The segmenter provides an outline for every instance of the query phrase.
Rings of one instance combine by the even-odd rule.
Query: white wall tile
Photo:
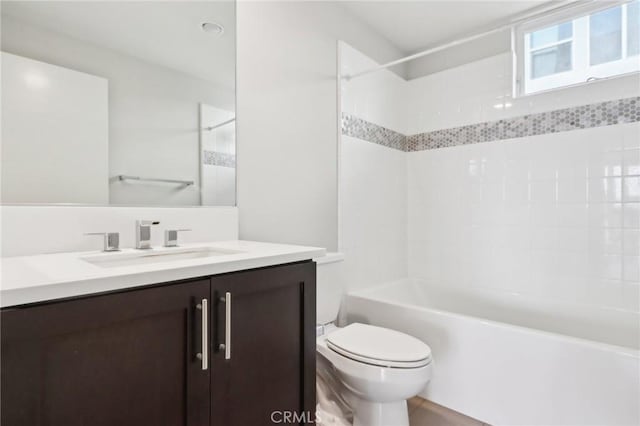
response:
[[[587,252],[588,236],[589,236],[587,228],[580,228],[560,227],[557,231],[557,240],[558,242],[557,247],[559,251],[580,252]]]
[[[594,178],[599,177],[607,177],[622,176],[622,168],[623,166],[622,161],[623,155],[622,151],[607,151],[603,152],[594,150],[594,151],[590,153],[589,164],[589,176]]]
[[[412,278],[425,278],[441,285],[492,289],[584,303],[599,304],[627,309],[637,305],[624,301],[620,282],[637,283],[637,261],[640,249],[640,204],[623,197],[623,167],[625,156],[621,143],[623,130],[613,127],[575,131],[571,137],[561,133],[520,139],[516,142],[500,141],[445,149],[408,153],[408,168],[409,272]],[[469,251],[460,250],[457,259],[459,265],[469,265],[470,275],[452,271],[459,245],[456,235],[466,224],[472,225],[466,236]],[[594,153],[612,153],[601,162],[588,162]],[[633,175],[624,187],[634,189]],[[459,173],[455,168],[459,163],[466,173]],[[592,177],[591,170],[599,170],[598,177]],[[601,143],[616,138],[618,142]],[[598,286],[587,284],[594,279]]]
[[[640,281],[640,258],[635,258],[633,261],[633,271],[634,277],[628,281],[635,281],[633,282],[622,282],[622,300],[623,298],[622,308],[634,311],[640,311],[640,286],[637,281]]]
[[[432,286],[495,290],[545,298],[637,310],[640,303],[626,299],[638,293],[640,270],[640,184],[638,180],[640,124],[634,123],[406,153],[406,166],[383,148],[342,137],[348,151],[343,157],[344,214],[352,218],[343,220],[345,244],[368,242],[369,246],[358,246],[351,272],[354,285],[363,286],[405,273]],[[640,88],[630,90],[630,79],[511,100],[510,95],[510,71],[507,57],[499,56],[408,82],[405,109],[409,134],[637,95]],[[373,246],[383,253],[389,248],[381,242],[403,227],[397,212],[406,213],[406,270],[397,256],[385,268],[374,264]],[[372,212],[373,187],[388,201],[379,211]],[[512,102],[512,108],[498,110],[492,107],[497,100]],[[405,193],[395,178],[405,173],[407,181]],[[387,228],[375,222],[376,218],[387,221]],[[406,206],[399,201],[406,195]],[[379,182],[382,176],[390,182]],[[377,90],[372,82],[369,90]]]
[[[627,176],[630,175],[640,175],[640,149],[628,149],[623,152],[623,174]]]
[[[630,123],[628,124],[624,124],[619,126],[621,129],[623,136],[623,147],[626,149],[636,149],[640,148],[640,126],[636,123]]]
[[[622,197],[625,202],[640,202],[640,176],[624,176],[622,183]]]
[[[623,244],[623,250],[622,250],[625,255],[629,255],[640,256],[640,230],[636,229],[621,229]]]
[[[557,182],[557,201],[560,203],[586,203],[587,199],[587,181],[583,178],[560,178]]]
[[[601,178],[590,178],[588,182],[589,193],[588,196],[590,203],[620,203],[622,200],[622,178],[606,177]]]
[[[640,256],[623,256],[623,280],[631,282],[628,286],[630,288],[636,288],[640,287]],[[634,295],[637,295],[637,289],[634,293]]]
[[[556,213],[556,223],[558,227],[575,228],[573,227],[584,228],[588,227],[589,221],[588,217],[589,208],[587,204],[558,204],[555,209]]]
[[[389,70],[384,70],[379,72],[368,74],[352,80],[341,80],[341,108],[343,113],[351,114],[368,121],[404,134],[407,130],[407,116],[405,112],[405,104],[407,87],[405,80]],[[347,75],[376,66],[378,63],[347,44],[340,42],[340,57],[341,75]]]
[[[622,276],[622,256],[618,255],[602,254],[589,254],[589,271],[591,276],[597,279],[614,280],[621,280]]]
[[[622,230],[614,228],[602,228],[598,229],[591,229],[589,233],[589,251],[595,254],[622,254]]]
[[[622,226],[622,214],[623,210],[628,208],[626,204],[619,203],[605,204],[597,204],[593,203],[588,206],[589,217],[588,221],[589,227],[594,228],[603,227],[616,228]],[[633,218],[633,213],[632,211],[627,214],[629,216],[628,220],[631,221]]]
[[[637,83],[637,75],[601,81],[586,85],[516,98],[512,98],[512,70],[510,53],[504,53],[409,81],[407,94],[408,124],[409,133],[413,134],[486,121],[490,121],[558,109],[640,95],[640,87]],[[511,104],[506,108],[494,108],[500,104]],[[630,140],[630,144],[638,143]]]
[[[342,183],[341,187],[342,201],[342,250],[345,254],[345,274],[350,290],[401,279],[407,277],[407,181],[406,154],[400,151],[350,137],[342,136]],[[417,228],[417,234],[426,236],[430,227]],[[423,202],[423,209],[428,210],[428,204]],[[421,249],[417,253],[424,253]]]
[[[640,228],[640,203],[625,203],[622,208],[623,216],[623,226],[626,228]]]
[[[541,204],[554,204],[557,200],[557,181],[553,179],[547,179],[545,180],[535,180],[531,181],[530,185],[531,189],[531,202]]]

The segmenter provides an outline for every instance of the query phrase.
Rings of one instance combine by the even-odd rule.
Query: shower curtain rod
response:
[[[351,73],[340,77],[348,81],[352,79],[397,65],[468,42],[484,37],[491,34],[509,29],[511,29],[522,22],[538,18],[551,13],[555,13],[587,5],[592,3],[596,3],[596,0],[570,0],[561,6],[548,7],[540,7],[534,12],[529,13],[512,20],[507,24],[479,33],[469,36],[432,48],[416,53],[406,57],[373,67],[369,69],[352,74]],[[626,3],[630,0],[622,0],[620,1],[602,2],[604,7],[610,7],[619,4]]]
[[[231,119],[230,119],[215,125],[214,126],[204,127],[203,130],[210,131],[212,131],[218,128],[222,127],[235,121],[235,117]]]

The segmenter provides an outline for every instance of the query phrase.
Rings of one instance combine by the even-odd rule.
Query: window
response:
[[[571,70],[572,68],[572,61],[573,27],[571,21],[539,30],[529,35],[529,41],[531,68],[531,78],[535,79]]]
[[[640,0],[636,0],[608,8],[589,11],[582,10],[572,16],[556,17],[523,24],[516,32],[518,68],[517,77],[517,94],[524,95],[577,84],[624,74],[640,70]]]
[[[627,5],[627,54],[630,56],[637,56],[640,52],[640,1],[636,1]]]
[[[589,16],[589,64],[592,66],[614,61],[618,61],[622,59],[622,5],[596,13]]]

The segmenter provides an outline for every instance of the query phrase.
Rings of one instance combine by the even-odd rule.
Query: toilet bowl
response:
[[[409,335],[385,328],[357,323],[353,323],[343,328],[332,326],[325,327],[324,333],[317,338],[317,351],[319,355],[319,371],[333,376],[334,381],[338,383],[340,395],[348,404],[353,412],[353,426],[409,426],[406,400],[418,394],[426,385],[431,377],[432,362],[430,348],[421,341]]]

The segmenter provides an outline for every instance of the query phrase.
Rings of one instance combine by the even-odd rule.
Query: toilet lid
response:
[[[413,368],[423,366],[430,362],[431,350],[426,344],[416,338],[403,333],[385,328],[357,323],[354,323],[330,333],[327,337],[327,344],[333,350],[347,357],[363,362],[376,365],[404,368]]]

